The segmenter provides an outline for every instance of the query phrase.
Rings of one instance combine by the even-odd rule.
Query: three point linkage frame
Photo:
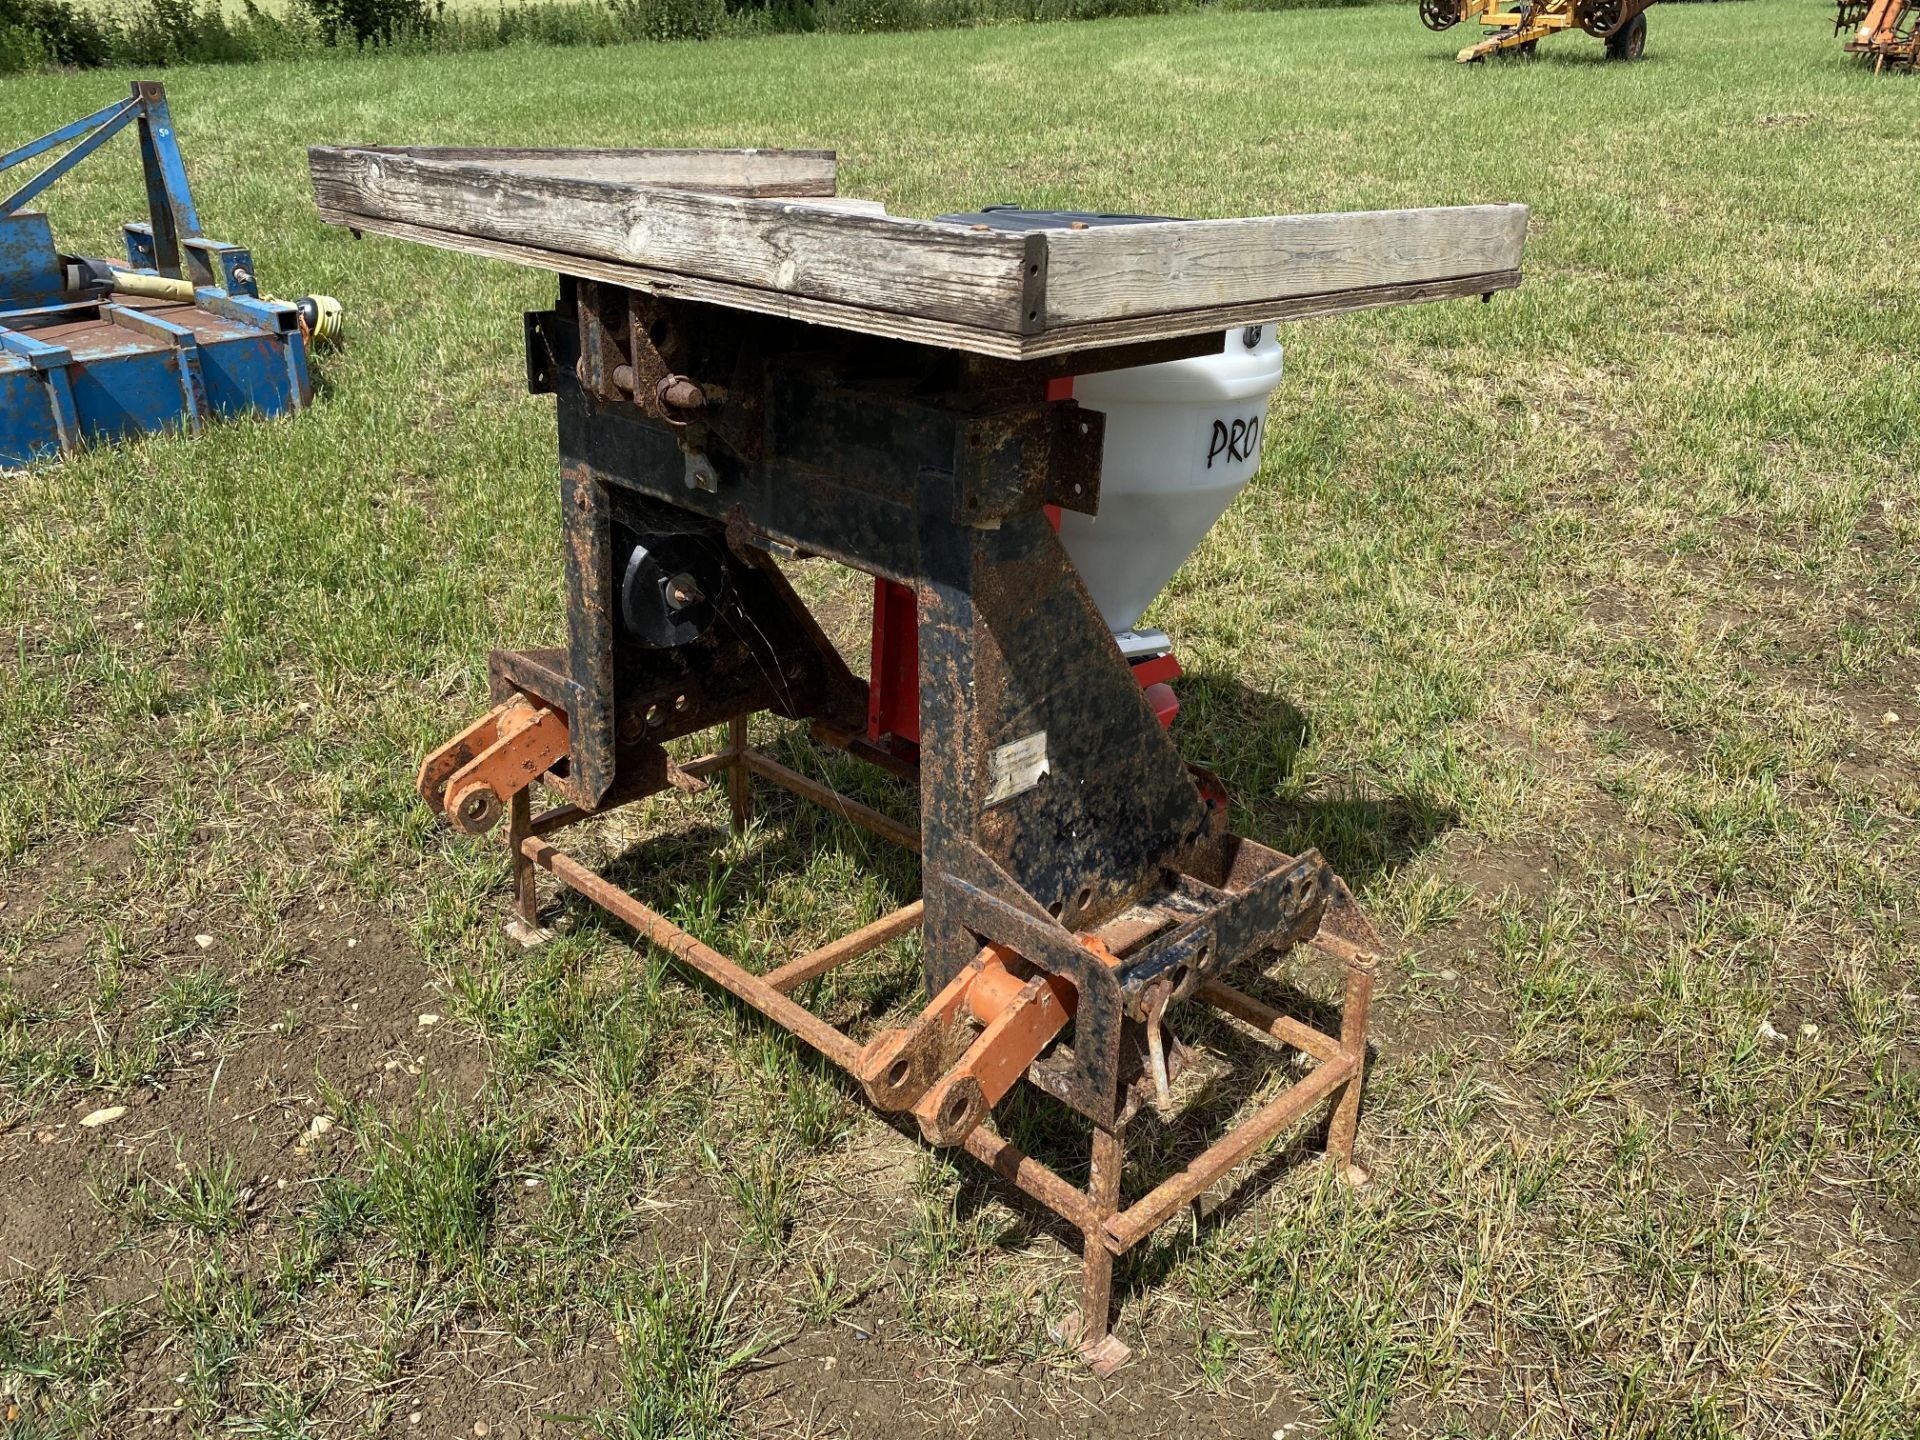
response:
[[[1110,1330],[1112,1263],[1287,1127],[1328,1103],[1327,1158],[1350,1176],[1379,940],[1342,883],[1315,851],[1294,858],[1230,833],[1218,782],[1184,763],[1144,697],[1049,523],[1047,507],[1097,512],[1103,416],[1047,395],[1055,378],[1206,353],[1218,332],[1030,360],[999,360],[564,276],[557,308],[526,317],[530,388],[558,397],[567,646],[492,655],[493,710],[426,760],[419,788],[456,828],[478,835],[505,818],[518,924],[535,928],[542,869],[847,1070],[880,1111],[912,1116],[929,1142],[960,1147],[1082,1233],[1081,1352],[1097,1372],[1112,1373],[1129,1351]],[[782,786],[922,855],[922,898],[764,975],[752,974],[555,846],[555,832],[669,788],[696,790],[724,774],[737,828],[749,819],[753,779]],[[1206,1005],[1312,1062],[1305,1074],[1131,1204],[1121,1205],[1125,1127],[1144,1102],[1166,1094],[1187,1056],[1163,1021],[1183,1003]],[[784,577],[778,561],[820,555],[915,591],[921,668],[919,752],[908,756],[866,736],[866,692]],[[912,1021],[860,1043],[790,998],[799,985],[920,928],[927,1004]],[[792,770],[748,745],[748,718],[762,710],[809,724],[815,737],[919,782],[917,831]],[[1339,1034],[1326,1034],[1228,985],[1232,968],[1299,943],[1317,947],[1346,969]],[[993,1131],[991,1109],[1018,1083],[1031,1084],[1092,1122],[1090,1181],[1082,1190]],[[675,764],[665,745],[724,723],[729,739],[721,751]],[[563,802],[536,814],[530,792],[541,781]]]

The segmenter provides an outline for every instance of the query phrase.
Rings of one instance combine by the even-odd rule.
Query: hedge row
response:
[[[1196,8],[1265,9],[1315,8],[1370,3],[1366,0],[503,0],[494,8],[449,8],[443,0],[288,0],[285,11],[267,11],[246,0],[238,15],[224,10],[219,0],[140,0],[105,11],[71,0],[0,0],[0,74],[48,69],[234,62],[313,55],[330,49],[363,48],[444,52],[493,49],[516,44],[589,45],[710,38],[724,34],[820,31],[874,32],[957,27],[971,24],[1156,14]]]
[[[269,12],[246,0],[237,16],[224,10],[220,0],[130,0],[106,12],[93,0],[0,0],[0,74],[108,66],[152,68],[188,62],[223,63],[310,56],[346,48],[448,52],[495,49],[518,44],[565,46],[713,38],[720,35],[821,31],[868,33],[1003,23],[1150,15],[1197,9],[1270,10],[1348,7],[1383,0],[499,0],[495,7],[449,9],[445,0],[281,0],[285,8]]]

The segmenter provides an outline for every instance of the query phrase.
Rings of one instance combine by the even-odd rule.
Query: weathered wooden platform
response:
[[[1004,358],[1027,359],[1244,325],[1491,292],[1517,285],[1528,210],[1516,204],[1155,223],[1014,233],[887,215],[874,203],[838,198],[832,151],[574,150],[318,147],[309,151],[316,198],[323,219],[343,226],[682,298]]]

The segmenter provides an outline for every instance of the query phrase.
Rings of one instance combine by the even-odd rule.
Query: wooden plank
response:
[[[382,235],[465,254],[601,281],[646,292],[1004,359],[1041,359],[1180,335],[1222,331],[1243,324],[1318,318],[1363,309],[1489,294],[1518,285],[1519,271],[1507,271],[1415,286],[1365,289],[1290,301],[1065,328],[1027,336],[957,325],[666,272],[323,208],[322,219],[364,233]]]
[[[952,343],[941,329],[1046,337],[1042,344],[971,344],[960,348],[1032,357],[1269,319],[1294,318],[1505,287],[1479,277],[1515,277],[1528,217],[1524,206],[1492,205],[1064,229],[1013,234],[875,214],[858,202],[716,194],[663,183],[770,184],[768,152],[527,151],[319,147],[310,152],[317,201],[325,215],[361,217],[645,269],[650,272],[903,317],[877,332],[935,344]],[[830,189],[821,151],[809,155],[788,179]],[[744,307],[808,318],[802,305],[759,303]]]
[[[1160,223],[1046,231],[1046,329],[1197,310],[1224,311],[1308,296],[1429,283],[1468,275],[1517,270],[1528,217],[1526,206],[1483,205],[1423,209]]]
[[[364,152],[436,161],[485,165],[524,173],[563,175],[636,185],[667,185],[758,197],[827,197],[836,194],[837,155],[832,150],[719,149],[648,149],[365,146]]]
[[[1024,358],[1023,337],[1007,332],[990,331],[740,285],[671,273],[353,213],[321,207],[321,219],[361,233],[387,236],[481,258],[497,260],[607,283],[667,297],[700,302],[890,338],[1009,359]]]
[[[1450,299],[1484,297],[1519,286],[1522,277],[1518,268],[1410,284],[1371,286],[1306,295],[1288,299],[1266,299],[1231,305],[1050,328],[1040,335],[1025,337],[1020,353],[1023,358],[1036,358],[1183,334],[1222,331],[1251,324],[1288,322],[1321,318],[1363,310]]]
[[[1028,294],[1045,276],[1027,257],[1044,243],[1035,237],[882,216],[833,212],[800,204],[498,168],[490,165],[322,147],[309,152],[317,203],[323,212],[358,214],[801,296],[991,330],[1017,332],[1039,321]]]

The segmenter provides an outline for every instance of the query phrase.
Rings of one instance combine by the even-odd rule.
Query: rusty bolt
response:
[[[681,410],[703,408],[706,403],[706,396],[699,386],[684,376],[669,374],[660,381],[656,393],[658,401],[664,408]]]
[[[676,610],[685,608],[705,598],[695,579],[690,573],[682,572],[671,577],[667,583],[665,597],[669,607]]]
[[[635,375],[631,366],[624,364],[615,367],[611,377],[612,383],[617,389],[630,393],[635,389]]]

